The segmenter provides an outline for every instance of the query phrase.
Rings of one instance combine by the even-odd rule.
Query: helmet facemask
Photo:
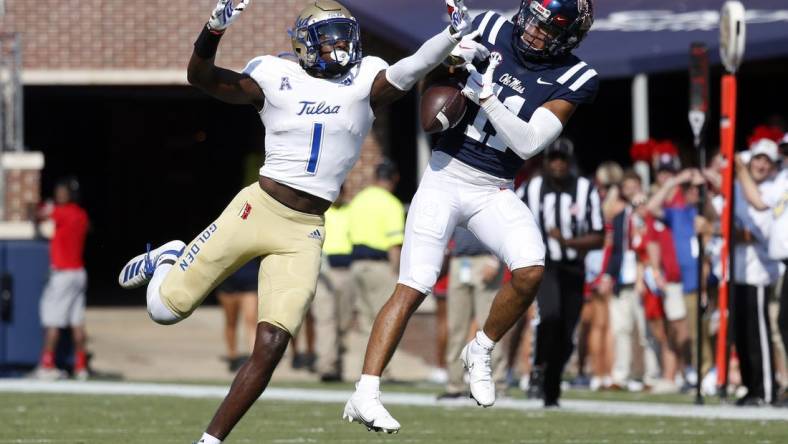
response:
[[[545,58],[549,57],[550,53],[554,51],[554,47],[556,43],[556,37],[560,36],[563,31],[542,21],[535,14],[527,17],[522,27],[522,31],[518,36],[521,45],[538,58],[544,55]]]
[[[551,3],[548,10],[540,0],[523,0],[520,10],[514,20],[513,45],[519,56],[525,60],[536,61],[542,61],[559,58],[568,54],[576,47],[585,36],[590,28],[593,21],[593,8],[590,0],[561,0]]]
[[[310,75],[326,78],[336,78],[345,74],[361,60],[361,46],[359,40],[360,34],[358,24],[354,19],[344,18],[330,18],[308,24],[296,22],[296,28],[290,31],[296,53],[302,66]]]

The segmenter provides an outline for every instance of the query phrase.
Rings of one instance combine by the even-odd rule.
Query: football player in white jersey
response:
[[[380,376],[395,350],[410,317],[434,285],[442,264],[445,247],[456,225],[465,226],[512,271],[512,279],[497,293],[483,327],[462,351],[460,359],[468,371],[471,396],[483,407],[494,405],[496,395],[490,364],[493,347],[525,312],[533,301],[542,279],[545,249],[541,234],[532,214],[512,190],[514,176],[526,159],[534,156],[558,137],[579,104],[592,102],[598,87],[597,72],[571,53],[590,29],[593,19],[592,0],[521,0],[520,10],[512,22],[491,10],[478,16],[472,22],[474,41],[467,36],[457,48],[477,51],[480,45],[490,52],[488,67],[466,64],[470,74],[462,92],[471,102],[462,120],[439,139],[409,210],[401,256],[399,280],[393,294],[378,314],[368,342],[362,374],[355,392],[345,406],[344,416],[373,428],[399,429],[400,425],[380,402]]]
[[[241,73],[215,66],[214,59],[221,36],[249,5],[250,0],[220,0],[195,43],[188,69],[188,82],[224,102],[255,105],[266,130],[265,162],[258,181],[240,191],[223,213],[188,245],[176,240],[132,258],[120,272],[119,284],[126,289],[147,285],[147,307],[152,320],[162,324],[173,324],[189,316],[213,288],[249,260],[262,256],[259,277],[259,322],[252,356],[238,373],[226,397],[199,443],[219,444],[263,391],[291,339],[296,334],[315,291],[324,236],[323,214],[337,196],[342,183],[359,156],[362,142],[374,121],[375,112],[401,97],[420,79],[441,63],[471,27],[462,1],[445,0],[453,10],[451,25],[423,44],[417,52],[391,66],[378,57],[362,57],[358,23],[349,10],[333,0],[313,0],[300,12],[290,33],[297,61],[270,56],[255,57]]]

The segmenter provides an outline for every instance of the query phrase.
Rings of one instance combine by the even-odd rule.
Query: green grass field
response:
[[[678,404],[694,404],[694,392],[683,394],[654,394],[645,392],[609,391],[592,392],[586,389],[570,389],[562,393],[562,399],[643,402]],[[384,392],[393,391],[405,393],[417,393],[438,395],[444,391],[444,387],[430,383],[392,382],[384,381],[382,386]],[[305,382],[286,383],[280,382],[271,386],[275,387],[305,389],[338,390],[350,391],[354,390],[354,383],[350,382],[337,383]],[[507,396],[516,399],[525,399],[525,394],[517,388],[509,388],[506,392]],[[706,397],[703,402],[707,405],[720,405],[719,397]],[[226,383],[217,381],[200,381],[195,384],[222,385],[227,385]],[[160,381],[166,383],[173,383],[180,384],[180,381]]]
[[[525,412],[502,409],[495,409],[391,406],[390,411],[404,426],[399,435],[379,435],[368,432],[361,426],[340,421],[342,405],[267,401],[256,404],[229,438],[228,443],[450,443],[739,443],[788,443],[788,423],[777,421],[732,421],[671,418],[587,415],[554,411]],[[102,396],[0,393],[0,443],[189,443],[198,438],[219,403],[219,399],[189,399],[153,396]]]

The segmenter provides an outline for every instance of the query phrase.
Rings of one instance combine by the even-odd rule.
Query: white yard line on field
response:
[[[655,416],[707,419],[781,421],[788,421],[788,410],[768,407],[746,408],[727,406],[698,406],[682,404],[613,401],[561,400],[562,408],[555,412],[568,412],[589,414]],[[0,393],[49,393],[91,395],[133,395],[166,396],[189,398],[223,398],[228,391],[228,387],[216,386],[114,382],[41,381],[25,379],[0,379]],[[339,404],[338,411],[350,395],[350,391],[315,389],[280,388],[268,388],[261,398],[267,400],[314,402]],[[434,395],[410,393],[384,392],[382,398],[385,404],[394,405],[423,406],[461,408],[479,408],[469,400],[438,402]],[[500,399],[494,407],[525,411],[542,411],[541,402],[532,400]]]

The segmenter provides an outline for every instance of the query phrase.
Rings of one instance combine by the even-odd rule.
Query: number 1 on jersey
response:
[[[307,174],[316,174],[323,138],[323,132],[324,128],[322,123],[314,123],[311,139],[311,147],[310,154],[306,169]]]

